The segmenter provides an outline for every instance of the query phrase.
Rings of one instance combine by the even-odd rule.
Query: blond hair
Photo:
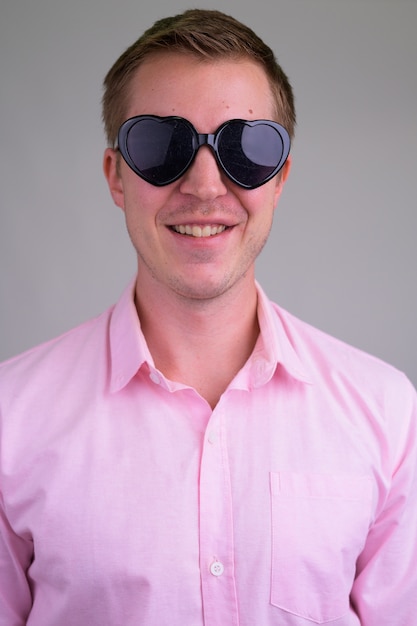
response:
[[[160,19],[150,28],[118,58],[104,79],[104,92],[102,100],[102,116],[109,146],[115,147],[118,130],[125,118],[129,100],[129,90],[133,76],[145,59],[158,52],[178,52],[190,54],[203,60],[234,59],[248,58],[258,63],[264,70],[267,76],[275,104],[276,120],[284,126],[293,138],[296,118],[292,88],[286,75],[278,63],[273,52],[251,29],[232,17],[216,10],[190,9],[176,16]]]

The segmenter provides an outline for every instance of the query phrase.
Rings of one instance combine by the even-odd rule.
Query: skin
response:
[[[250,355],[258,335],[254,264],[269,235],[275,208],[290,167],[290,158],[277,178],[254,190],[244,190],[230,181],[219,169],[210,148],[204,146],[200,149],[192,166],[181,179],[164,187],[154,187],[137,176],[113,149],[106,149],[104,157],[104,171],[113,200],[124,212],[128,231],[138,257],[136,304],[141,324],[156,366],[168,377],[193,387],[214,407],[226,387]],[[262,68],[250,60],[202,62],[188,55],[163,53],[148,60],[141,66],[132,80],[127,118],[139,114],[176,115],[189,119],[198,132],[214,132],[224,121],[235,118],[252,119],[273,119],[273,102],[267,78]],[[204,228],[226,226],[221,233],[209,237],[195,237],[178,233],[172,227]]]

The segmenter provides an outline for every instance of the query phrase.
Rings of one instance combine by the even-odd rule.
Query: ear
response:
[[[277,182],[275,192],[275,206],[276,206],[282,191],[284,185],[289,175],[291,167],[292,161],[291,155],[289,155],[277,178]]]
[[[120,169],[119,156],[117,151],[111,148],[107,148],[104,153],[103,162],[103,169],[113,201],[117,206],[123,210],[125,206],[124,201],[124,192],[122,180],[120,174]]]

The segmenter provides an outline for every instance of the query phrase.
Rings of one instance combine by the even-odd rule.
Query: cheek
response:
[[[128,172],[124,172],[122,177],[124,194],[124,210],[129,219],[133,219],[143,214],[149,214],[149,208],[154,204],[152,198],[152,186],[144,181],[129,169]]]
[[[124,198],[125,204],[124,209],[127,226],[131,236],[135,233],[151,237],[152,235],[160,225],[160,217],[164,214],[164,209],[169,203],[169,197],[171,192],[166,188],[161,188],[152,186],[133,174],[136,178],[132,180],[125,187]]]
[[[280,190],[277,194],[277,188],[275,184],[267,183],[266,185],[251,191],[249,196],[246,200],[246,205],[248,213],[255,219],[260,222],[270,222],[272,218],[279,196]]]

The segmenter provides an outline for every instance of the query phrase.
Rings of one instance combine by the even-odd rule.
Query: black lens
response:
[[[188,166],[193,157],[193,140],[192,131],[183,120],[174,118],[162,120],[147,118],[142,118],[131,126],[126,141],[129,157],[142,177],[153,184],[160,185],[166,184],[177,178]]]
[[[272,126],[267,123],[257,123],[252,126],[250,122],[235,120],[226,125],[222,130],[218,142],[218,154],[224,168],[233,179],[243,186],[250,188],[257,187],[268,179],[274,172],[282,158],[284,148],[282,139],[278,131]]]

